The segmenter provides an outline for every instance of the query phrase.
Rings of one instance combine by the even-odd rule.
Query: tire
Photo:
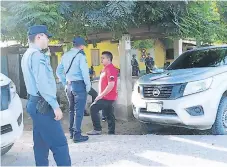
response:
[[[212,134],[215,135],[227,135],[227,97],[222,97],[222,98],[219,105],[216,117],[215,123],[213,125],[211,131],[212,129]]]
[[[140,122],[140,124],[142,128],[145,133],[152,133],[156,134],[157,133],[163,128],[162,125],[160,125],[152,123],[146,123]]]
[[[13,142],[12,144],[8,146],[1,149],[1,156],[2,156],[8,152],[12,147],[14,144]]]

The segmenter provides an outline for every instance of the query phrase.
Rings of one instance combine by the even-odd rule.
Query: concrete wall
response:
[[[159,68],[165,67],[164,66],[164,65],[166,58],[166,51],[164,45],[158,40],[156,40],[155,43],[154,51],[155,59],[155,65]]]

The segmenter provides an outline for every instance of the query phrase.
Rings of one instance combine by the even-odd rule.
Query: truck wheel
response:
[[[141,123],[143,122],[140,123],[142,128],[145,132],[146,133],[154,133],[155,134],[160,131],[163,127],[160,125],[155,124],[151,123]]]
[[[220,102],[217,113],[215,122],[212,127],[212,134],[217,135],[227,135],[227,97],[223,97]]]
[[[1,149],[1,156],[2,156],[8,152],[12,147],[14,144],[13,142],[12,144],[8,146]]]

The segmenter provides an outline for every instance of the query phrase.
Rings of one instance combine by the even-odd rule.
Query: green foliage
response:
[[[141,40],[133,41],[132,46],[134,49],[140,49],[138,50],[144,49],[148,49],[153,47],[154,45],[154,41],[150,39],[146,39],[148,40]]]
[[[227,2],[225,1],[218,1],[217,4],[217,9],[220,14],[221,20],[226,23],[227,23]]]
[[[210,1],[198,1],[194,2],[190,2],[187,6],[187,12],[184,16],[180,17],[179,17],[178,21],[175,21],[175,23],[179,28],[179,36],[187,38],[193,37],[200,41],[202,41],[205,43],[210,43],[214,42],[218,40],[222,40],[225,41],[227,36],[226,26],[227,25],[222,22],[220,17],[220,13],[218,13],[217,8],[216,2]]]
[[[178,2],[172,1],[141,1],[136,3],[136,7],[135,9],[134,16],[139,24],[149,24],[153,25],[156,24],[164,26],[169,25],[169,24],[174,25],[172,21],[172,20],[177,19],[176,15],[180,16],[180,15],[184,14],[186,6],[186,2],[182,1],[176,1]]]
[[[32,25],[37,24],[46,24],[50,30],[54,34],[54,38],[69,42],[70,42],[73,36],[78,35],[85,37],[90,33],[110,31],[114,33],[114,37],[112,38],[118,39],[123,33],[127,33],[128,29],[134,27],[138,27],[142,25],[152,26],[156,26],[160,32],[172,38],[178,37],[183,38],[195,38],[198,40],[210,43],[217,40],[226,41],[227,37],[226,28],[227,22],[227,2],[207,1],[75,1],[77,2],[67,1],[63,2],[59,1],[34,1],[26,2],[2,2],[1,10],[2,16],[2,28],[1,32],[3,39],[15,39],[23,43],[27,43],[26,36],[27,28]],[[136,42],[136,47],[147,46],[146,42]]]
[[[58,2],[51,2],[53,3],[47,2],[31,1],[29,2],[12,2],[5,4],[6,9],[7,7],[8,16],[3,20],[2,27],[5,31],[6,32],[2,35],[7,39],[15,39],[20,41],[23,43],[27,43],[26,36],[28,35],[26,34],[28,27],[29,27],[35,24],[43,24],[48,25],[50,32],[59,32],[60,30],[61,24],[59,23],[63,22],[64,18],[58,13]]]

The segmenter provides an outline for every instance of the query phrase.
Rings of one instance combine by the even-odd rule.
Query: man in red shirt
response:
[[[101,57],[104,68],[101,73],[100,77],[99,86],[99,93],[95,101],[91,106],[90,110],[91,114],[91,118],[93,123],[94,130],[91,131],[86,134],[91,135],[100,135],[102,131],[101,123],[100,118],[99,111],[102,110],[105,114],[107,118],[108,128],[108,134],[115,134],[115,120],[113,104],[116,99],[117,101],[117,83],[118,71],[114,66],[112,63],[113,56],[111,52],[106,51],[102,53],[102,57]]]

